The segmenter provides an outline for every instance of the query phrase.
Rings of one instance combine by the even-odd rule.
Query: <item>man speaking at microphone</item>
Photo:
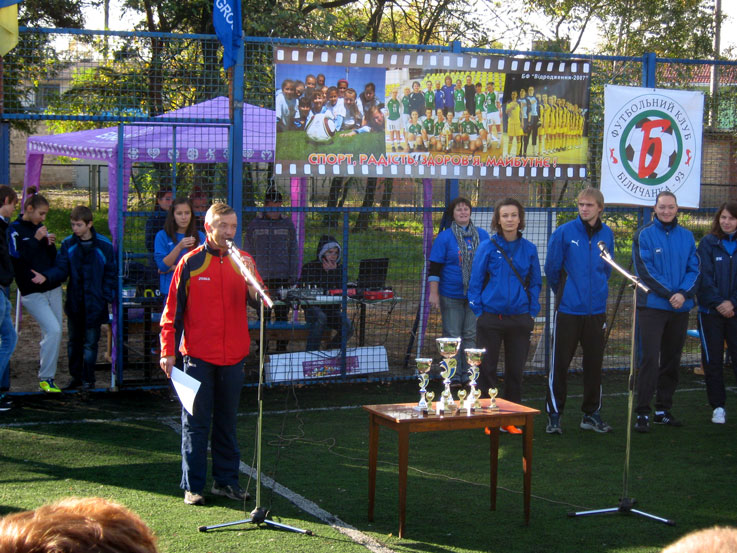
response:
[[[614,250],[613,232],[600,220],[604,207],[604,197],[598,189],[586,188],[577,197],[578,217],[556,229],[551,236],[546,254],[545,271],[548,283],[555,295],[554,340],[552,366],[549,370],[546,408],[548,419],[547,434],[562,434],[561,419],[567,395],[567,373],[579,342],[582,348],[583,392],[581,429],[604,433],[612,429],[600,417],[602,367],[605,342],[608,283],[612,268],[600,256],[600,243],[611,255]]]
[[[248,494],[239,486],[239,469],[240,457],[236,434],[236,417],[244,376],[243,371],[244,359],[249,354],[250,341],[248,333],[247,308],[248,298],[256,299],[256,288],[249,285],[229,252],[228,243],[237,232],[237,215],[231,207],[217,202],[208,209],[205,219],[206,243],[183,257],[176,267],[161,320],[161,368],[170,378],[177,346],[184,356],[184,372],[202,383],[194,400],[193,415],[182,409],[182,474],[181,488],[185,490],[184,503],[194,505],[205,505],[204,492],[207,473],[207,451],[211,420],[213,425],[211,441],[213,483],[210,493],[242,501],[248,499]],[[255,278],[261,282],[251,255],[241,251],[241,257]]]

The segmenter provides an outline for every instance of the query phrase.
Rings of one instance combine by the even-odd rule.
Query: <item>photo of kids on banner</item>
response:
[[[283,64],[276,64],[276,94],[275,101],[277,138],[276,157],[277,161],[307,162],[310,154],[353,154],[357,159],[359,154],[379,155],[385,153],[384,138],[386,108],[384,95],[386,70],[382,68]]]
[[[405,79],[408,72],[394,72],[392,76],[402,75],[400,79],[387,79],[386,94],[386,151],[421,155],[425,153],[453,153],[479,155],[483,161],[489,156],[506,157],[555,157],[559,163],[586,164],[587,143],[585,117],[588,107],[588,81],[575,81],[564,76],[558,79],[541,81],[516,74],[486,71],[432,72],[418,72],[415,78]]]

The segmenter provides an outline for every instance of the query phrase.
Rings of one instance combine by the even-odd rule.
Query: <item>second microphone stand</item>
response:
[[[598,246],[601,251],[600,255],[604,261],[621,274],[633,284],[630,368],[628,379],[628,404],[626,429],[626,445],[623,478],[623,489],[618,506],[614,507],[575,512],[569,512],[567,516],[572,517],[614,513],[627,514],[631,513],[672,526],[676,525],[673,520],[654,515],[634,508],[636,501],[630,497],[628,491],[632,420],[633,416],[636,351],[635,347],[637,296],[638,288],[647,294],[651,290],[640,281],[638,277],[628,272],[614,261],[603,242],[599,242]]]

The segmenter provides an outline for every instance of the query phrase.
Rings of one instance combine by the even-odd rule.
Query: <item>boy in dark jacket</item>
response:
[[[327,235],[322,235],[318,243],[317,250],[317,259],[302,265],[300,284],[304,286],[315,286],[319,289],[333,289],[342,288],[343,284],[342,274],[343,268],[340,262],[341,252],[341,247],[334,237]],[[353,332],[352,325],[341,309],[341,304],[337,304],[309,305],[305,308],[305,318],[310,330],[307,341],[307,351],[319,350],[322,335],[326,327],[338,331],[328,344],[329,349],[341,349],[343,329],[345,328],[347,343]]]
[[[10,409],[12,404],[10,400],[5,397],[2,390],[9,388],[9,360],[14,350],[17,340],[17,336],[12,319],[12,306],[9,300],[9,289],[14,277],[13,265],[9,254],[6,234],[10,217],[15,209],[18,199],[16,192],[10,187],[6,185],[0,185],[0,290],[2,294],[0,298],[0,411],[6,411]]]
[[[110,240],[96,232],[93,226],[93,214],[87,206],[77,206],[72,210],[70,218],[73,234],[64,239],[54,266],[42,274],[36,272],[33,281],[40,284],[47,280],[60,283],[69,278],[65,307],[68,325],[68,346],[69,368],[73,380],[65,389],[92,388],[95,382],[95,369],[101,325],[108,321],[108,304],[114,300],[117,273],[114,251]]]

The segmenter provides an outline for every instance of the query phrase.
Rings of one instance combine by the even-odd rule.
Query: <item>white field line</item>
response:
[[[336,516],[326,511],[310,500],[282,485],[262,473],[261,478],[261,484],[277,493],[305,512],[313,516],[348,537],[356,543],[375,553],[396,553],[376,540],[353,527]],[[241,472],[255,479],[257,475],[257,470],[241,461],[239,468]],[[170,418],[162,422],[177,432],[181,434],[181,425]]]

